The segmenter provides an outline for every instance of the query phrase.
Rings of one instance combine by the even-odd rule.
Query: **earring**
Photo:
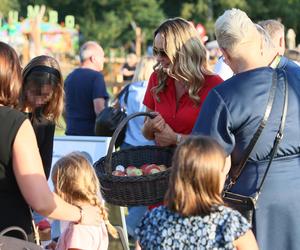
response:
[[[260,52],[261,56],[263,56],[264,55],[263,50],[261,47]]]

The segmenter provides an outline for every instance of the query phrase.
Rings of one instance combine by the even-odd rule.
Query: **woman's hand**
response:
[[[153,118],[146,117],[144,124],[143,131],[144,136],[148,139],[153,140],[154,138],[154,133],[163,131],[164,128],[166,123],[162,116],[158,113],[156,112],[152,112],[152,114],[157,115]]]
[[[154,135],[155,142],[160,146],[165,146],[176,145],[176,134],[171,127],[167,124],[165,124],[164,129],[160,132],[155,132]]]

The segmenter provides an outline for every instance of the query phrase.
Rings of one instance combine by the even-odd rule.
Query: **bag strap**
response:
[[[124,99],[124,103],[127,105],[128,98],[129,92],[130,83],[128,83],[117,95],[115,98],[115,100],[120,100],[120,99],[125,93]]]
[[[271,165],[273,159],[276,154],[278,147],[279,144],[283,137],[283,132],[285,125],[286,118],[288,105],[288,88],[286,72],[283,70],[280,71],[283,73],[284,79],[284,90],[285,88],[284,97],[284,101],[283,106],[281,119],[279,129],[276,135],[274,142],[273,147],[270,153],[270,159],[267,167],[261,182],[257,190],[256,195],[256,200],[261,192],[262,188],[262,187],[265,181],[266,177]]]
[[[39,234],[38,229],[33,218],[33,212],[30,206],[29,205],[29,209],[31,217],[31,221],[33,230],[35,243],[39,246],[41,245],[40,238]]]
[[[24,240],[27,241],[28,241],[28,237],[26,233],[21,227],[15,226],[11,226],[6,228],[0,232],[0,236],[4,236],[8,233],[12,231],[17,231],[21,233],[23,237]]]
[[[264,115],[261,121],[259,126],[251,140],[245,151],[245,153],[240,162],[237,169],[232,177],[229,174],[229,183],[226,185],[224,190],[229,190],[236,182],[246,165],[247,160],[248,160],[251,153],[263,130],[268,120],[273,104],[275,98],[275,94],[277,86],[277,81],[276,74],[274,71],[272,78],[272,83],[269,95],[267,104]]]

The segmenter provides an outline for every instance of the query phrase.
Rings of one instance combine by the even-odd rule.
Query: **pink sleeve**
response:
[[[89,248],[93,241],[93,236],[92,236],[90,231],[85,229],[86,228],[74,225],[71,225],[66,233],[65,238],[65,245],[66,249],[70,248],[87,249],[91,249]]]

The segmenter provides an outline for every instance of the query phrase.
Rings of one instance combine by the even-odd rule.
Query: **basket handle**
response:
[[[112,159],[112,154],[114,147],[116,141],[119,134],[128,122],[130,120],[136,117],[141,116],[147,116],[151,118],[152,119],[157,115],[150,112],[136,112],[124,118],[118,126],[112,136],[109,146],[107,156],[106,156],[104,165],[107,172],[112,173],[112,169],[111,165]]]

